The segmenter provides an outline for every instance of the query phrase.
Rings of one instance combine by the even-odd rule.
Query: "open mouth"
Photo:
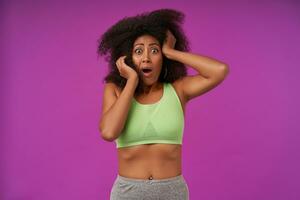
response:
[[[143,69],[142,70],[142,74],[147,77],[148,76],[150,76],[151,75],[153,70],[150,68],[145,68]]]

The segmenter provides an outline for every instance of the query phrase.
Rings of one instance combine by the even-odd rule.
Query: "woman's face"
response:
[[[132,58],[133,62],[137,68],[138,71],[140,76],[143,80],[143,82],[151,84],[157,81],[159,77],[161,71],[163,59],[162,50],[161,52],[161,47],[157,39],[152,36],[148,35],[144,35],[139,37],[135,40],[133,47]]]

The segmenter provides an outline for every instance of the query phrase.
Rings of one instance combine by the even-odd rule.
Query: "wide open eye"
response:
[[[152,52],[156,54],[156,52],[157,54],[159,50],[155,48],[154,49],[153,47]]]
[[[142,53],[142,49],[138,48],[136,50],[135,48],[135,53],[140,54]]]

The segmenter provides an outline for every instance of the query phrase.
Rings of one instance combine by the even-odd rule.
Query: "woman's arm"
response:
[[[213,78],[226,75],[227,74],[229,70],[228,66],[224,63],[212,58],[205,56],[198,55],[186,52],[179,51],[174,49],[171,49],[165,53],[166,57],[170,59],[175,60],[193,68],[194,69],[199,72],[199,76],[200,74],[206,78]]]
[[[106,84],[104,91],[103,99],[102,114],[100,121],[99,129],[101,133],[102,139],[109,141],[113,141],[118,138],[123,128],[126,121],[129,109],[131,104],[135,89],[138,83],[137,77],[128,79],[126,84],[119,97],[117,98],[112,87],[111,83]]]
[[[163,52],[166,57],[170,59],[175,60],[184,64],[191,67],[197,71],[198,71],[198,74],[193,76],[188,76],[184,77],[180,80],[182,84],[179,84],[185,99],[187,101],[193,98],[201,95],[215,87],[222,82],[225,78],[229,71],[228,65],[215,59],[190,53],[188,52],[184,52],[174,49],[175,43],[176,43],[176,39],[172,33],[168,31],[166,40],[163,47]]]
[[[199,74],[191,76],[186,76],[179,80],[180,81],[179,88],[184,96],[186,102],[207,92],[214,88],[222,82],[225,78],[229,72],[229,69],[227,65],[214,59],[208,57],[197,55],[191,53],[183,52],[176,50],[170,50],[167,54],[169,58],[183,63],[195,69]]]

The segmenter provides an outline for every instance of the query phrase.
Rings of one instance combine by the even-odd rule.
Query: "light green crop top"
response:
[[[184,125],[184,115],[182,107],[178,96],[176,92],[171,83],[163,83],[163,95],[159,101],[153,104],[142,104],[138,102],[135,98],[132,99],[132,103],[130,109],[128,113],[127,119],[121,134],[116,140],[116,146],[117,148],[130,146],[142,144],[157,143],[182,144]]]

